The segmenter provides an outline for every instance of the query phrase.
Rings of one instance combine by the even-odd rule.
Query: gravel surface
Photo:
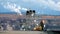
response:
[[[47,34],[47,32],[39,31],[0,31],[0,34]]]

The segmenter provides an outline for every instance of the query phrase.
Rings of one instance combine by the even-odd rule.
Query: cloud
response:
[[[9,1],[9,2],[12,2],[13,1],[13,2],[16,2],[19,3],[21,6],[22,4],[26,6],[29,6],[30,7],[30,5],[34,7],[34,6],[40,7],[40,10],[42,8],[42,9],[46,9],[48,7],[53,10],[60,11],[60,0],[3,0],[3,1],[7,1],[8,2]],[[0,0],[1,2],[2,0]],[[9,3],[12,4],[12,3]],[[33,6],[33,5],[35,5]],[[20,2],[19,2],[20,1]],[[22,2],[21,2],[22,1]],[[57,3],[56,2],[57,2]],[[26,4],[27,3],[27,4]],[[26,4],[26,5],[25,4]],[[30,5],[29,4],[30,4]]]
[[[39,5],[39,7],[44,9],[44,8],[47,9],[45,7],[48,7],[53,10],[60,11],[60,1],[59,3],[60,0],[27,0],[23,0],[23,2],[31,3],[31,1],[33,5],[34,4]],[[57,1],[57,3],[55,2]],[[43,6],[44,6],[44,7],[43,7]]]
[[[17,0],[0,0],[0,2],[15,2],[19,0]]]
[[[27,10],[29,9],[23,8],[21,9],[23,10]]]
[[[21,9],[20,5],[18,8],[16,4],[12,4],[8,2],[8,3],[4,5],[4,8],[8,9],[12,11],[16,12],[21,15],[20,9]]]
[[[6,2],[8,3],[3,4],[5,3],[1,3],[5,9],[7,9],[17,13],[18,14],[22,15],[21,11],[19,10],[27,10],[27,8],[22,8],[21,6],[17,5],[14,3]]]
[[[54,1],[50,0],[46,1],[41,2],[46,6],[44,7],[48,6],[49,8],[53,10],[60,11],[60,2],[55,3]]]
[[[4,8],[8,9],[9,10],[16,12],[19,14],[20,13],[22,14],[20,10],[28,10],[27,8],[33,9],[36,10],[36,13],[40,14],[40,13],[44,14],[45,13],[47,14],[48,13],[48,14],[52,14],[51,12],[52,12],[52,10],[55,10],[53,11],[54,13],[53,14],[56,13],[56,11],[60,11],[60,0],[59,1],[57,0],[57,4],[55,0],[17,0],[17,1],[13,1],[13,0],[8,1],[6,0],[7,2],[4,3],[5,0],[4,0],[2,4],[3,4]],[[24,8],[24,7],[27,7],[27,8]],[[13,1],[12,3],[11,1]],[[1,3],[1,2],[0,2]],[[50,10],[51,10],[51,11]],[[48,11],[48,12],[47,12]],[[55,11],[55,12],[54,12]],[[58,12],[57,13],[58,13]]]
[[[54,1],[50,0],[48,2],[49,9],[50,8],[53,10],[60,11],[60,2],[55,3]]]

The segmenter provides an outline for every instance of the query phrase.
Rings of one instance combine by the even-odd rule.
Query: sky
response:
[[[42,15],[46,14],[44,15],[60,15],[60,0],[0,0],[0,13],[17,13],[21,15],[26,13],[27,10],[32,9],[30,10],[35,10],[36,12],[36,14],[40,15],[44,14]]]

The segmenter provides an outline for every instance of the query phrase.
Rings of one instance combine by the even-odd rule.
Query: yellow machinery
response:
[[[36,31],[42,31],[44,26],[44,20],[42,20],[38,26],[37,24],[36,28],[35,26],[33,30]]]
[[[36,31],[41,31],[42,29],[42,27],[40,26],[36,26],[36,28],[35,26],[33,30]]]

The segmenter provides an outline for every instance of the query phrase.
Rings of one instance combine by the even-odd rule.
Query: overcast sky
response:
[[[6,13],[11,12],[15,12],[20,14],[24,13],[29,9],[36,10],[36,14],[40,14],[38,15],[42,14],[53,15],[60,15],[60,0],[0,0],[0,13],[4,13],[5,12]]]

